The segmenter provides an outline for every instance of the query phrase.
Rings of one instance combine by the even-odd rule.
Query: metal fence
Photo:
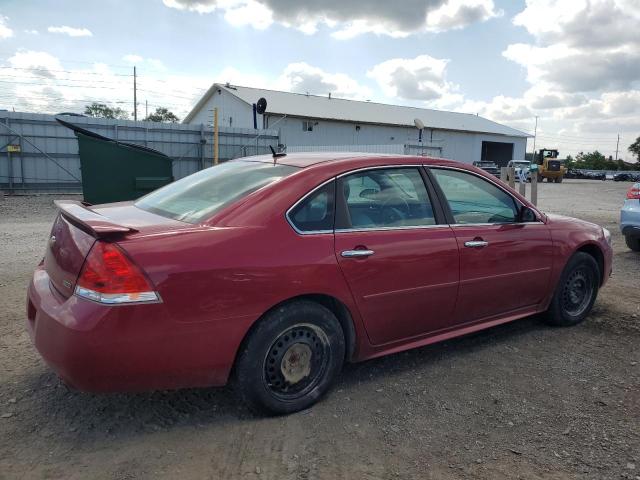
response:
[[[369,145],[363,144],[341,145],[287,146],[287,153],[302,152],[354,152],[380,154],[388,154],[409,155],[438,157],[442,157],[442,147],[426,145],[417,143],[413,144],[375,144]]]
[[[81,174],[77,140],[72,131],[57,123],[54,116],[49,115],[9,112],[0,112],[0,189],[6,193],[67,192],[79,192],[81,188]],[[173,174],[176,180],[213,164],[213,131],[201,125],[166,124],[64,116],[65,120],[86,129],[118,141],[140,144],[160,151],[173,158]],[[269,153],[269,146],[277,147],[279,141],[278,130],[259,130],[220,127],[219,132],[219,161],[251,155]]]

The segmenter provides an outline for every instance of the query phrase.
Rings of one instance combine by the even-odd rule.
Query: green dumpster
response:
[[[136,199],[145,194],[173,181],[172,166],[172,161],[170,157],[154,149],[134,144],[116,141],[67,122],[57,119],[59,123],[73,130],[78,140],[84,200],[92,204],[116,202]]]

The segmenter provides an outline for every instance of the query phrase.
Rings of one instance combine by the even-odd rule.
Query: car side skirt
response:
[[[363,361],[433,344],[466,335],[533,315],[545,310],[538,305],[519,309],[497,318],[485,319],[468,324],[464,324],[455,328],[429,334],[413,340],[407,339],[366,351],[361,351],[361,355],[353,361]]]

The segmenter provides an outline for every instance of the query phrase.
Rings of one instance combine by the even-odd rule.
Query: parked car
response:
[[[621,173],[616,173],[613,177],[614,182],[615,181],[632,181],[634,182],[640,180],[637,175],[631,173],[625,172],[619,172]]]
[[[519,182],[523,178],[528,180],[526,181],[530,181],[530,174],[531,162],[526,160],[512,160],[508,162],[507,167],[515,169],[515,180]]]
[[[640,251],[640,182],[632,185],[628,190],[624,204],[621,210],[621,218],[620,225],[621,231],[625,238],[627,246],[632,250],[637,252]]]
[[[603,172],[586,172],[586,178],[594,180],[600,180],[604,181],[608,178],[606,178],[606,174]]]
[[[75,201],[57,201],[60,212],[55,220],[42,262],[36,269],[28,289],[27,329],[39,353],[67,384],[82,390],[101,392],[226,385],[231,380],[248,406],[258,411],[280,414],[308,408],[326,392],[345,362],[357,362],[437,342],[542,312],[552,325],[573,326],[585,320],[612,268],[611,236],[605,228],[581,220],[542,213],[519,194],[479,168],[457,162],[421,157],[315,153],[254,157],[227,162],[176,181],[136,201],[91,206]]]
[[[499,169],[495,163],[494,162],[486,161],[475,161],[474,160],[473,165],[487,172],[488,173],[497,177],[500,177],[500,173]]]

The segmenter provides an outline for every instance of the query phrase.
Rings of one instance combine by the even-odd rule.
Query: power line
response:
[[[138,91],[147,93],[160,95],[169,96],[176,98],[180,98],[191,101],[193,100],[193,96],[189,97],[184,96],[171,93],[164,92],[160,92],[149,90],[139,88]]]
[[[91,75],[104,76],[106,73],[98,72],[93,72],[78,70],[73,71],[71,70],[63,70],[53,69],[34,67],[22,67],[4,66],[0,66],[0,69],[7,69],[14,70],[29,71],[33,72],[35,71],[59,73],[67,73],[87,75]],[[109,75],[125,77],[131,77],[131,74],[109,73]]]
[[[580,140],[585,138],[584,136],[576,135],[558,134],[548,133],[550,134],[540,133],[540,135],[545,135],[560,138],[567,138],[571,139],[571,138]],[[612,138],[610,137],[593,137],[589,136],[588,138],[596,140],[608,140]]]
[[[75,64],[98,65],[104,65],[109,67],[126,69],[130,69],[132,65],[122,65],[108,64],[104,62],[90,61],[86,61],[74,60],[58,58],[56,57],[57,60],[62,62]],[[23,52],[14,52],[0,51],[0,55],[4,55],[12,57],[20,53],[25,53]]]
[[[85,88],[104,89],[115,90],[120,89],[115,87],[99,86],[94,86],[90,85],[82,86],[78,85],[60,84],[54,85],[38,83],[30,82],[10,81],[0,80],[1,83],[28,85],[40,87],[54,86],[61,87],[69,87],[76,88],[80,87]]]
[[[3,79],[33,80],[42,81],[62,81],[81,82],[89,84],[99,83],[103,83],[117,85],[128,85],[128,80],[101,80],[93,79],[71,78],[49,77],[39,77],[19,75],[18,76],[12,75],[8,75],[0,72],[0,78]]]

